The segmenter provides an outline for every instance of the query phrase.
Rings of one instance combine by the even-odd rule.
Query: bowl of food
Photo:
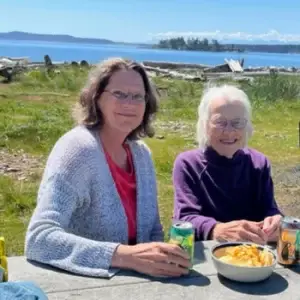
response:
[[[215,246],[211,249],[211,255],[213,263],[218,273],[227,278],[235,281],[244,282],[257,282],[262,281],[270,277],[274,270],[277,262],[276,254],[267,246],[244,242],[225,242],[227,243],[222,243]]]

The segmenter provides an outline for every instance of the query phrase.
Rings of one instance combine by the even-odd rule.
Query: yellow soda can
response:
[[[8,280],[8,267],[6,254],[5,247],[5,241],[4,237],[0,237],[0,282],[7,282]]]

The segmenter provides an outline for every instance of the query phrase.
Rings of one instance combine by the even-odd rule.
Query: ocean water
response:
[[[21,57],[27,57],[33,62],[43,61],[43,56],[47,54],[51,57],[52,61],[75,61],[86,60],[91,63],[96,63],[104,59],[111,57],[122,57],[136,60],[140,62],[145,61],[161,61],[205,64],[210,65],[223,64],[225,58],[240,59],[244,58],[246,67],[272,66],[281,67],[300,67],[300,54],[285,54],[263,53],[257,53],[253,52],[247,53],[222,52],[218,53],[214,52],[203,52],[181,51],[170,50],[150,49],[141,48],[133,46],[115,45],[111,45],[79,44],[51,42],[29,41],[16,41],[0,40],[0,56]]]

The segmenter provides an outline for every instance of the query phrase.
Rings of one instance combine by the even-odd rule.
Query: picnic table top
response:
[[[300,300],[300,266],[289,268],[285,268],[281,265],[277,265],[275,271],[268,280],[258,283],[239,283],[228,280],[218,275],[209,254],[209,250],[216,242],[212,241],[196,242],[195,251],[194,270],[186,277],[174,279],[165,278],[161,279],[153,278],[129,271],[121,271],[116,275],[109,279],[85,277],[72,274],[50,267],[27,261],[25,257],[21,256],[15,257],[8,257],[9,281],[33,281],[39,285],[45,292],[50,299],[57,299],[61,300],[68,299],[76,300],[87,299],[134,299],[151,300],[160,299],[171,300],[184,299],[188,300],[193,299],[203,299],[207,300],[212,299],[237,299],[241,300],[246,299],[279,299]]]

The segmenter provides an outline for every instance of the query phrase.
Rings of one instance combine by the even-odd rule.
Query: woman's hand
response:
[[[280,222],[281,222],[282,217],[280,214],[272,216],[268,217],[267,217],[264,219],[262,227],[263,230],[267,236],[268,243],[269,242],[273,242],[277,241],[279,233]]]
[[[112,262],[112,267],[125,268],[135,270],[135,271],[153,276],[168,276],[177,277],[189,273],[188,268],[191,266],[187,252],[182,249],[177,245],[159,242],[154,242],[150,243],[144,243],[133,246],[120,245],[115,252]]]
[[[262,229],[262,222],[255,222],[243,220],[235,221],[224,223],[220,223],[215,226],[212,232],[212,238],[217,240],[226,241],[242,241],[251,242],[259,244],[265,244],[267,241],[267,236]]]

